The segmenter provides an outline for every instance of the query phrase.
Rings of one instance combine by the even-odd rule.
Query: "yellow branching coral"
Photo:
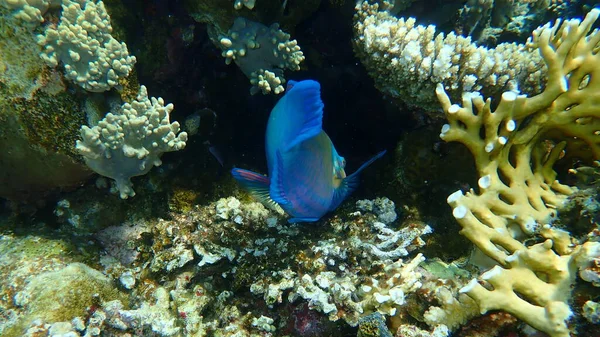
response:
[[[490,99],[484,100],[479,93],[464,93],[461,106],[452,104],[442,85],[438,85],[436,93],[449,122],[442,129],[441,135],[442,140],[462,142],[472,152],[479,175],[478,191],[471,190],[464,195],[460,190],[447,197],[454,216],[462,227],[461,233],[471,240],[481,251],[499,264],[481,275],[482,283],[475,280],[461,290],[477,302],[482,313],[492,310],[504,310],[553,337],[569,336],[567,321],[571,314],[568,301],[577,270],[576,259],[586,252],[585,245],[579,245],[565,232],[548,224],[556,215],[556,210],[575,189],[558,182],[553,166],[563,153],[600,158],[600,32],[591,29],[600,14],[600,9],[593,9],[584,20],[569,20],[546,25],[536,29],[528,42],[529,47],[538,49],[548,68],[546,87],[542,93],[529,98],[514,92],[506,92],[493,112]],[[521,242],[524,236],[540,235],[546,241],[529,246]]]

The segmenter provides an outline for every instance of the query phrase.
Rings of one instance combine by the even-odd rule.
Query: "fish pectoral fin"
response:
[[[355,189],[358,182],[358,178],[352,179],[357,181],[350,182],[349,179],[352,175],[345,178],[342,182],[339,187],[334,190],[334,194],[328,211],[331,212],[335,210]]]
[[[313,217],[312,218],[306,217],[301,217],[299,218],[292,218],[288,219],[288,222],[291,223],[309,222],[315,222],[319,220],[321,218],[317,218]]]
[[[358,187],[360,174],[363,170],[375,161],[383,156],[387,152],[384,150],[379,153],[370,159],[366,162],[356,171],[342,180],[339,186],[335,189],[331,204],[329,208],[329,212],[333,211]]]
[[[285,209],[286,206],[290,204],[290,202],[287,198],[284,191],[283,186],[283,181],[282,181],[284,174],[284,163],[282,155],[280,150],[276,150],[276,158],[272,172],[272,182],[270,185],[270,195],[273,201],[279,204]]]
[[[378,153],[366,162],[364,163],[351,175],[348,177],[359,175],[362,170],[363,170],[370,165],[375,161],[383,157],[383,155],[388,151],[384,150]]]
[[[293,83],[293,88],[287,94],[290,101],[301,114],[302,121],[297,125],[297,129],[292,132],[293,135],[288,144],[285,144],[284,151],[286,151],[306,140],[316,136],[322,131],[323,103],[320,96],[320,83],[310,80]]]
[[[269,208],[276,211],[278,210],[278,205],[270,196],[270,179],[267,177],[257,173],[247,170],[234,168],[231,172],[235,180],[256,199],[264,205]]]

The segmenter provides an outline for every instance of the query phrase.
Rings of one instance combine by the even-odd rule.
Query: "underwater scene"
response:
[[[288,337],[600,337],[600,0],[0,0],[0,337],[151,336]]]

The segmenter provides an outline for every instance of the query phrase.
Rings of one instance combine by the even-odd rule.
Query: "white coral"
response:
[[[83,126],[80,131],[82,139],[77,141],[76,148],[84,158],[87,165],[98,174],[114,179],[122,199],[135,195],[130,178],[134,176],[144,175],[154,166],[161,165],[160,155],[165,152],[181,150],[186,146],[187,134],[180,131],[180,126],[178,122],[170,122],[169,116],[174,107],[171,103],[166,105],[162,98],[148,98],[146,86],[141,86],[137,99],[130,104],[126,102],[121,108],[121,112],[117,114],[109,113],[94,127]]]
[[[38,43],[44,48],[40,56],[49,66],[55,67],[61,62],[64,66],[66,77],[86,90],[96,92],[107,91],[118,84],[119,79],[127,76],[133,68],[136,61],[135,56],[129,55],[126,44],[118,41],[111,35],[112,29],[109,16],[102,1],[97,2],[82,0],[64,0],[62,4],[62,16],[57,27],[49,26],[44,35],[38,35]]]
[[[14,9],[14,17],[21,19],[27,22],[34,23],[44,22],[43,16],[50,6],[56,5],[60,4],[60,0],[0,0],[0,4],[1,4],[10,9]]]
[[[434,25],[417,25],[414,18],[397,18],[377,5],[366,1],[360,1],[356,4],[354,50],[373,78],[378,88],[388,94],[402,99],[405,103],[429,109],[436,109],[434,91],[437,83],[442,83],[447,91],[454,97],[459,97],[460,93],[470,90],[484,90],[486,95],[495,95],[507,90],[522,90],[529,93],[539,93],[542,89],[539,84],[545,76],[546,70],[542,59],[537,51],[525,45],[512,43],[503,43],[494,48],[487,48],[478,46],[472,42],[470,37],[459,36],[452,32],[448,34],[437,33]]]
[[[290,35],[282,31],[276,23],[268,27],[260,23],[237,17],[226,36],[221,36],[219,41],[222,54],[226,59],[226,63],[230,64],[233,60],[251,81],[252,87],[250,93],[254,94],[260,91],[264,94],[271,93],[279,94],[284,91],[284,83],[283,70],[287,69],[294,70],[300,70],[299,64],[305,59],[296,40],[290,40]]]

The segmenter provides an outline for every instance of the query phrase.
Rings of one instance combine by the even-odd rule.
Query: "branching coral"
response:
[[[600,58],[598,52],[600,37],[598,30],[590,31],[600,12],[596,9],[590,12],[583,21],[573,20],[548,24],[537,29],[528,43],[528,48],[537,48],[548,69],[548,79],[544,92],[530,98],[513,92],[505,92],[496,109],[492,111],[490,98],[486,101],[477,93],[464,93],[462,106],[452,104],[442,84],[438,84],[436,92],[449,123],[442,128],[441,139],[462,142],[472,153],[479,176],[479,191],[457,192],[448,197],[448,202],[453,208],[453,214],[462,227],[461,232],[488,256],[494,259],[499,265],[482,274],[483,285],[475,280],[461,290],[478,303],[482,313],[492,310],[504,310],[553,337],[570,336],[567,324],[571,311],[567,302],[577,273],[577,260],[584,260],[581,255],[598,254],[588,243],[579,246],[566,231],[548,225],[556,215],[557,209],[575,189],[558,182],[553,166],[565,150],[568,155],[599,158],[600,154]],[[543,242],[529,246],[521,242],[522,236],[536,234],[543,238]]]
[[[423,26],[417,25],[415,18],[399,19],[392,15],[382,6],[364,1],[357,4],[354,20],[354,46],[355,52],[369,72],[379,90],[393,97],[400,98],[407,104],[433,109],[435,105],[435,98],[433,94],[436,83],[442,83],[452,97],[459,97],[461,92],[475,90],[493,96],[505,90],[521,90],[527,93],[538,93],[545,74],[544,64],[539,55],[526,46],[513,43],[504,43],[490,49],[473,44],[470,37],[457,36],[454,32],[449,34],[437,33],[434,25]]]

